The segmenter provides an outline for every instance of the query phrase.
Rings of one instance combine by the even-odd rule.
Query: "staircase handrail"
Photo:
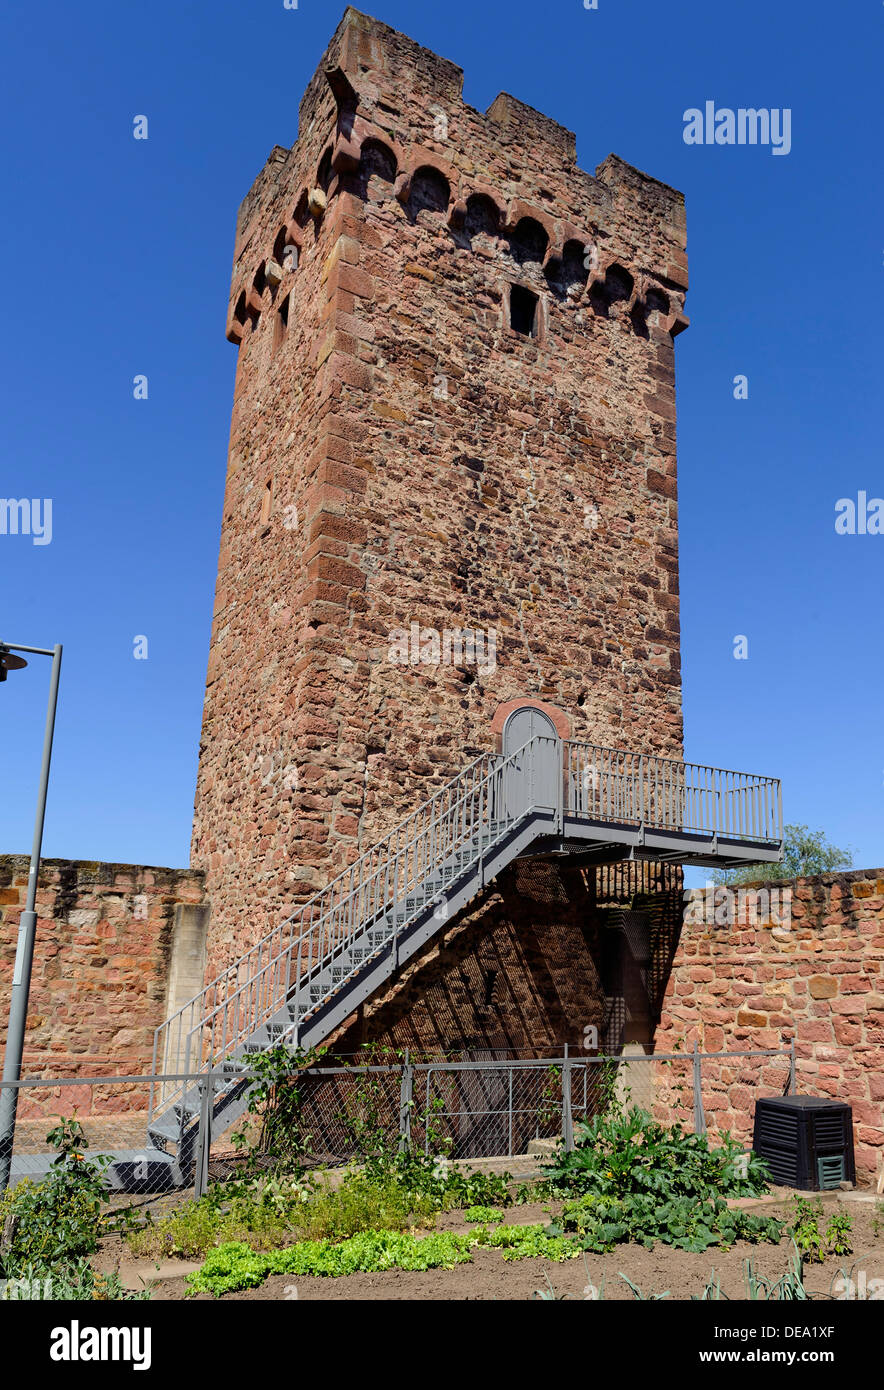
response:
[[[156,1029],[154,1040],[154,1074],[161,1054],[164,1069],[169,1045],[177,1036],[178,1064],[183,1044],[185,1054],[184,1071],[190,1071],[194,1039],[208,1028],[212,1032],[216,1018],[228,1015],[250,990],[254,993],[254,1007],[243,1026],[224,1033],[219,1055],[212,1045],[208,1057],[195,1056],[194,1076],[215,1063],[218,1056],[226,1056],[277,1011],[291,994],[290,962],[297,948],[298,968],[294,988],[329,963],[344,945],[408,895],[407,856],[442,824],[452,827],[461,817],[464,832],[444,835],[432,858],[426,857],[420,879],[414,878],[413,887],[424,881],[470,838],[481,821],[482,794],[495,776],[502,781],[503,771],[534,744],[553,741],[548,736],[536,735],[512,755],[482,753],[327,884],[216,976]],[[354,893],[375,907],[317,956],[310,955],[305,972],[301,973],[301,944],[317,936],[335,913],[353,901]],[[156,1107],[151,1095],[150,1115],[158,1109],[167,1111],[184,1092],[184,1085],[164,1094]],[[262,987],[274,970],[278,978],[262,1005]],[[318,910],[319,914],[297,933],[284,931]],[[471,798],[479,800],[479,817],[462,815]],[[374,886],[386,878],[387,885],[383,901],[375,904]],[[399,894],[400,858],[405,854],[406,878]],[[279,965],[288,961],[284,987],[279,988]],[[336,897],[346,879],[351,887],[343,897]],[[392,897],[388,891],[391,869],[394,875]],[[366,878],[359,870],[374,863]],[[441,803],[448,796],[450,804],[442,811]],[[218,997],[219,987],[226,985],[222,999]],[[214,994],[211,1008],[203,1007]]]

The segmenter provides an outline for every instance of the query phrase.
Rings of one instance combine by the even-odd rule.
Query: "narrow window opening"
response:
[[[537,316],[538,296],[523,286],[513,285],[510,292],[510,325],[513,330],[523,335],[533,338],[537,336]]]
[[[275,350],[279,347],[285,338],[288,328],[291,292],[283,298],[278,307],[274,324],[274,339],[273,346]]]
[[[273,503],[274,479],[271,477],[266,483],[262,500],[261,511],[261,523],[262,527],[268,527],[272,511]]]
[[[485,989],[484,1006],[489,1009],[492,1005],[497,974],[497,969],[490,969],[485,972]]]

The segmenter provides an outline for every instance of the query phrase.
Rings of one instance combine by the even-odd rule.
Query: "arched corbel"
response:
[[[538,223],[547,234],[547,256],[550,247],[555,243],[555,236],[556,228],[554,219],[541,210],[519,198],[514,198],[505,212],[503,220],[502,231],[505,235],[513,233],[522,219],[530,219]]]
[[[229,308],[226,332],[227,340],[239,346],[244,336],[246,317],[246,292],[242,289],[238,294],[231,298]]]
[[[543,264],[544,271],[549,273],[554,265],[562,262],[566,245],[569,241],[584,244],[587,240],[586,235],[567,222],[555,221],[553,227]]]
[[[649,282],[646,277],[639,277],[637,276],[634,281],[633,290],[626,307],[628,313],[632,313],[635,308],[644,305],[649,287]]]
[[[397,170],[402,171],[405,167],[405,160],[401,146],[392,138],[387,130],[376,126],[361,116],[355,115],[351,131],[339,129],[334,148],[332,160],[332,166],[337,174],[357,172],[361,163],[363,145],[370,140],[376,141],[389,149],[395,161]]]
[[[325,69],[325,78],[333,94],[339,110],[356,109],[359,101],[359,94],[344,69],[340,65]]]
[[[666,329],[673,338],[687,329],[690,324],[690,318],[681,310],[670,315],[665,324]]]
[[[495,235],[501,234],[506,218],[505,210],[501,203],[499,191],[485,184],[472,181],[463,186],[463,195],[465,206],[468,210],[470,200],[474,198],[483,198],[495,209],[496,215]]]
[[[361,153],[361,142],[354,138],[352,134],[347,135],[339,131],[334,145],[331,164],[336,175],[355,173],[359,168]]]
[[[432,168],[446,180],[452,192],[456,189],[459,183],[459,174],[449,162],[435,152],[431,152],[419,147],[414,147],[409,155],[405,166],[407,170],[409,178],[413,178],[416,171],[422,168]]]
[[[459,196],[452,201],[448,215],[448,225],[456,230],[460,230],[464,226],[467,214],[467,203],[465,199]]]
[[[594,241],[597,253],[595,260],[595,265],[591,265],[586,287],[588,293],[596,283],[604,283],[609,269],[613,264],[618,263],[617,252],[611,251],[604,253],[598,249],[598,245]]]

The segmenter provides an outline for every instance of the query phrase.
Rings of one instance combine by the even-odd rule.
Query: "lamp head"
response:
[[[7,678],[7,671],[21,669],[27,666],[27,661],[23,658],[13,653],[0,642],[0,683],[4,682]]]

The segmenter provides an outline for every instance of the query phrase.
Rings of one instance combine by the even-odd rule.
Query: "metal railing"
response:
[[[707,1132],[706,1106],[714,1116],[721,1096],[736,1087],[721,1082],[722,1065],[750,1067],[739,1083],[745,1092],[748,1083],[760,1084],[760,1063],[772,1063],[774,1074],[762,1083],[785,1095],[795,1090],[796,1063],[794,1043],[788,1048],[704,1053],[696,1045],[692,1052],[582,1055],[565,1048],[562,1057],[551,1059],[441,1063],[413,1067],[415,1073],[425,1072],[418,1114],[425,1118],[424,1152],[431,1152],[431,1141],[447,1143],[455,1158],[510,1157],[523,1153],[531,1139],[563,1139],[566,1149],[573,1146],[573,1123],[604,1113],[612,1100],[644,1110],[664,1123],[679,1122],[699,1135]],[[752,1115],[747,1112],[736,1126],[738,1139],[751,1140]]]
[[[419,893],[441,885],[443,869],[461,855],[458,870],[477,860],[529,814],[543,812],[560,832],[565,817],[711,837],[722,835],[772,845],[782,839],[779,782],[775,780],[536,734],[515,754],[482,754],[324,888],[256,943],[156,1030],[152,1071],[199,1073],[236,1054],[258,1031],[287,1008],[295,1022],[282,1030],[294,1036],[307,1007],[318,1008],[310,987],[339,991],[358,971],[365,956],[392,942],[395,962],[397,937],[427,905]],[[179,1084],[151,1095],[150,1115],[167,1112],[184,1098],[185,1088]],[[356,940],[371,933],[371,948],[357,960]]]
[[[638,754],[578,741],[567,741],[564,746],[565,814],[580,818],[695,834],[774,844],[782,840],[781,788],[779,779],[732,771],[650,755]]]
[[[519,805],[513,793],[514,774],[527,772],[530,788],[533,745],[552,745],[557,741],[539,735],[510,757],[484,753],[307,902],[253,946],[156,1030],[152,1071],[201,1071],[232,1054],[292,998],[297,1012],[302,991],[368,927],[392,916],[391,937],[407,924],[407,899],[458,852],[498,837],[530,809],[530,796]],[[167,1110],[184,1096],[183,1085],[151,1096],[150,1115]]]

